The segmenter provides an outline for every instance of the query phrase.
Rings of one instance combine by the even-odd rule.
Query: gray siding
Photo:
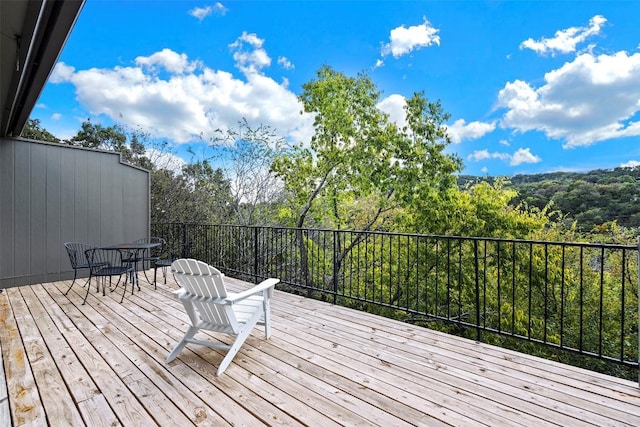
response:
[[[0,288],[66,279],[74,277],[63,244],[68,241],[84,242],[99,246],[131,241],[148,235],[150,218],[150,195],[149,172],[121,163],[119,154],[46,143],[7,138],[0,140]]]

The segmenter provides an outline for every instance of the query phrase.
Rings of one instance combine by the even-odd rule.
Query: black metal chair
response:
[[[125,254],[125,261],[134,265],[134,269],[139,264],[141,264],[146,280],[150,283],[146,270],[145,265],[150,267],[155,264],[155,262],[159,260],[162,252],[162,248],[166,246],[166,242],[163,238],[155,237],[151,237],[147,238],[142,238],[134,241],[133,243],[136,244],[159,243],[157,247],[147,250],[131,252],[131,251]],[[155,284],[155,278],[154,280],[154,286]]]
[[[89,264],[85,252],[89,249],[95,248],[94,246],[83,243],[73,242],[66,242],[64,245],[69,257],[70,262],[72,267],[74,271],[74,277],[71,285],[64,295],[67,295],[76,281],[77,275],[79,270],[89,270]],[[85,283],[84,287],[89,283],[89,279]]]
[[[154,289],[157,289],[157,271],[160,267],[162,271],[164,279],[164,284],[166,284],[167,270],[175,260],[182,258],[189,258],[191,253],[192,242],[188,242],[178,246],[181,249],[172,251],[168,248],[165,241],[165,243],[162,247],[160,255],[158,259],[154,261]]]
[[[115,291],[121,280],[123,275],[125,275],[122,298],[120,302],[122,302],[126,293],[127,282],[131,277],[132,285],[132,295],[134,291],[133,278],[135,271],[134,265],[124,259],[123,251],[118,249],[96,248],[90,248],[85,253],[89,265],[90,275],[89,280],[94,277],[98,278],[102,278],[102,283],[103,297],[106,293],[106,278],[118,277],[118,281],[114,287],[109,289],[111,292]],[[85,304],[89,292],[87,291],[83,304]],[[98,291],[100,285],[98,282]]]

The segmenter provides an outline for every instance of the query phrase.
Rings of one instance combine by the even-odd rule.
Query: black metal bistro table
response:
[[[161,242],[155,242],[151,243],[122,243],[103,247],[103,249],[109,249],[123,251],[129,251],[133,253],[132,262],[134,265],[134,273],[133,277],[138,288],[140,290],[137,273],[138,271],[138,264],[144,257],[140,255],[148,251],[161,245]],[[132,282],[132,286],[134,285]]]

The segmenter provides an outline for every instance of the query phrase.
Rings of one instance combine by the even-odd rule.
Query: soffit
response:
[[[84,4],[84,0],[0,0],[0,136],[18,136],[31,113]]]

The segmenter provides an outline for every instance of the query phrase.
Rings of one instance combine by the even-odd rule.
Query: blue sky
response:
[[[176,143],[176,154],[185,153],[188,146],[198,152],[216,129],[228,129],[245,117],[253,127],[264,123],[292,141],[307,142],[312,134],[312,117],[301,115],[297,95],[324,63],[350,76],[365,71],[382,92],[379,107],[401,122],[403,100],[422,90],[430,101],[439,100],[452,118],[447,123],[453,142],[448,149],[463,158],[465,174],[494,176],[559,171],[579,171],[640,165],[640,1],[367,1],[141,1],[87,0],[69,39],[32,115],[57,137],[68,138],[77,133],[83,120],[145,129],[156,138]]]

